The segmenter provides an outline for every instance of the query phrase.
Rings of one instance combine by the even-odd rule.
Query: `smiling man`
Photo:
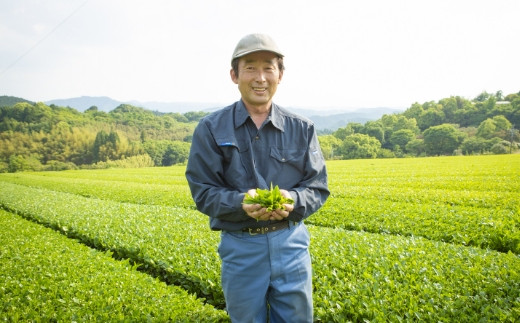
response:
[[[230,75],[233,82],[238,85],[241,100],[202,119],[195,129],[186,171],[186,176],[198,210],[208,215],[211,229],[221,231],[221,240],[218,251],[222,260],[221,279],[226,302],[226,308],[233,322],[313,322],[312,289],[312,271],[309,250],[309,234],[303,221],[322,206],[329,195],[325,165],[313,123],[274,104],[272,100],[284,74],[284,56],[271,38],[262,34],[252,34],[241,38],[232,55]],[[256,189],[268,189],[272,186],[279,186],[282,195],[293,200],[294,204],[284,204],[282,208],[270,211],[258,204],[243,204],[245,194],[256,195]]]

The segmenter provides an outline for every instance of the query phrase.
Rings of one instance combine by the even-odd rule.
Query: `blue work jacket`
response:
[[[278,106],[273,103],[268,118],[258,130],[241,100],[231,105],[204,117],[197,126],[194,132],[186,171],[186,175],[194,201],[199,211],[209,216],[211,229],[233,231],[248,227],[257,227],[267,225],[269,221],[258,221],[246,215],[242,208],[242,204],[246,191],[256,188],[269,189],[272,185],[289,191],[294,201],[294,208],[287,219],[298,222],[306,218],[321,207],[329,195],[326,168],[313,123],[308,119],[294,114]]]

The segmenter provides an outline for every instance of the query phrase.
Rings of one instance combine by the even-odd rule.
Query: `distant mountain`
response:
[[[5,106],[11,106],[17,103],[22,102],[31,103],[29,104],[33,104],[35,103],[25,99],[12,96],[7,96],[3,95],[5,96],[0,96],[0,107]]]
[[[126,102],[115,100],[111,98],[102,96],[100,97],[83,96],[81,97],[62,99],[56,99],[45,102],[45,104],[49,105],[53,104],[59,106],[68,106],[82,112],[93,106],[97,106],[99,110],[107,112],[111,111],[122,104],[129,104],[135,106],[144,108],[148,110],[161,112],[164,113],[169,113],[174,112],[183,113],[191,111],[201,111],[219,106],[217,104],[205,103],[181,102],[161,102],[151,101],[147,102],[131,101]]]
[[[403,112],[406,109],[380,108],[366,108],[364,109],[359,109],[352,111],[328,115],[312,115],[307,117],[315,123],[316,130],[329,130],[334,131],[345,126],[349,123],[354,122],[364,124],[368,121],[375,121],[380,119],[383,115]]]
[[[164,113],[184,113],[192,111],[202,111],[211,112],[225,105],[214,103],[178,102],[164,102],[150,101],[146,102],[132,101],[126,102],[118,101],[108,97],[103,96],[99,97],[83,96],[74,98],[51,100],[44,103],[48,105],[67,106],[82,112],[93,106],[97,106],[99,110],[107,112],[111,111],[122,104],[128,104],[149,110]],[[317,130],[328,130],[333,131],[345,126],[351,122],[357,122],[363,124],[369,121],[379,120],[384,114],[391,114],[404,111],[406,109],[384,108],[368,108],[352,110],[353,111],[331,110],[303,109],[295,107],[288,109],[312,120],[315,124]]]
[[[215,110],[223,106],[222,104],[214,103],[190,102],[162,102],[150,101],[146,102],[132,101],[127,103],[129,104],[145,108],[149,110],[161,112],[166,113],[173,112],[184,113],[194,111],[210,111]]]
[[[83,96],[81,97],[72,98],[64,99],[58,99],[47,101],[46,100],[45,104],[50,105],[55,104],[53,105],[64,107],[70,107],[82,112],[93,106],[99,107],[97,108],[102,111],[108,112],[114,109],[124,102],[117,101],[108,97],[97,97]]]

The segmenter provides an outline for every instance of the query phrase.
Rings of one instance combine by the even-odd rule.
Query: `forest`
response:
[[[73,108],[32,102],[11,96],[0,96],[0,172],[9,172],[98,168],[167,166],[185,163],[188,156],[192,133],[198,122],[208,112],[162,113],[126,104],[122,104],[110,112],[101,111],[94,105],[82,113]],[[320,132],[319,138],[323,154],[328,159],[392,158],[452,155],[470,155],[515,153],[519,151],[520,134],[515,125],[520,125],[520,92],[505,95],[500,91],[493,94],[484,91],[472,100],[457,96],[421,103],[414,103],[402,113],[385,114],[380,119],[363,124],[354,122],[329,133]]]

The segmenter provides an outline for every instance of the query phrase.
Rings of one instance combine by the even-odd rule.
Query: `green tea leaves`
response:
[[[263,189],[256,189],[257,195],[253,196],[247,193],[246,194],[243,203],[246,204],[258,204],[267,209],[267,212],[269,212],[280,209],[281,210],[285,210],[284,204],[293,204],[294,202],[292,199],[284,197],[281,193],[277,184],[274,188],[271,182],[271,190]]]

